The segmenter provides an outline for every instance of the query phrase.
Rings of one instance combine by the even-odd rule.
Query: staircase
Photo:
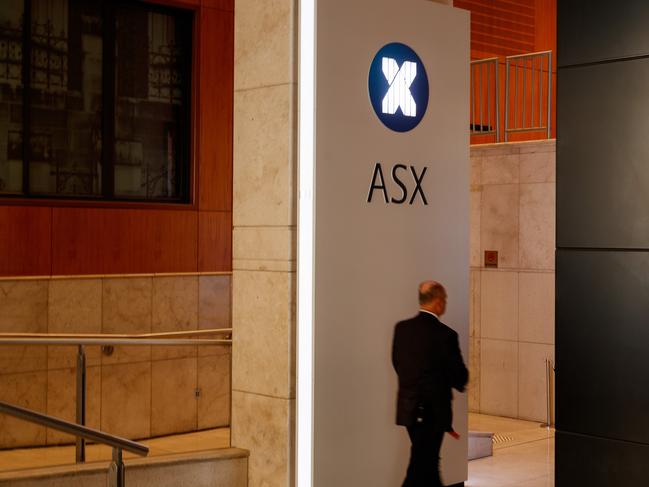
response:
[[[247,487],[248,458],[249,454],[246,450],[234,448],[140,458],[127,459],[124,461],[126,470],[125,479],[128,487],[239,487]],[[106,487],[109,483],[108,473],[109,462],[97,462],[74,465],[52,467],[0,473],[0,487]]]

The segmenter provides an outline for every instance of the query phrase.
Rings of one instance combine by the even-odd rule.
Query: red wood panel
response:
[[[202,0],[202,5],[205,7],[215,8],[217,9],[229,11],[234,11],[234,0]]]
[[[151,265],[153,272],[197,272],[198,268],[198,212],[168,211],[160,210],[158,211],[148,211],[146,215],[146,248],[149,249],[148,258],[152,258]]]
[[[163,5],[180,8],[195,8],[200,7],[201,0],[147,0],[152,3],[160,5]]]
[[[204,272],[232,271],[232,212],[199,212],[199,271]]]
[[[49,275],[51,271],[51,209],[43,207],[1,206],[0,211],[0,275],[5,276],[40,275]]]
[[[104,242],[103,235],[103,213],[101,209],[79,208],[54,208],[52,220],[52,275],[100,274],[104,271],[103,266],[101,242]]]
[[[232,150],[234,46],[234,13],[202,7],[201,11],[199,83],[199,118],[200,122],[199,135],[198,199],[200,210],[209,210],[232,211]]]
[[[52,272],[57,275],[149,273],[158,272],[197,272],[197,212],[185,211],[74,208],[54,208],[52,240],[53,261]]]

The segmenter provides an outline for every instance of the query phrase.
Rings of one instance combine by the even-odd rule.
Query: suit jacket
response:
[[[407,426],[415,424],[419,419],[431,425],[435,430],[448,431],[452,430],[452,388],[462,392],[468,380],[468,372],[463,361],[456,332],[442,323],[435,316],[421,311],[416,317],[397,323],[394,333],[392,355],[393,366],[398,376],[399,388],[397,402],[397,411],[396,424]]]

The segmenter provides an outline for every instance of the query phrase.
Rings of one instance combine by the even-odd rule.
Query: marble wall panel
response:
[[[199,282],[198,325],[199,329],[218,328],[227,328],[231,327],[231,275],[214,275],[212,276],[199,276]]]
[[[153,333],[196,330],[198,322],[198,298],[199,291],[198,276],[170,276],[168,277],[155,277],[152,281],[152,314],[151,329]],[[159,360],[175,358],[195,357],[197,353],[196,347],[172,346],[168,347],[156,346],[152,348],[152,360]]]
[[[47,333],[47,307],[49,282],[42,280],[17,280],[13,281],[0,281],[0,332]],[[42,346],[0,346],[0,374],[7,374],[19,372],[46,370],[47,366],[47,348]]]
[[[76,368],[67,368],[67,369],[48,370],[47,381],[47,414],[67,421],[76,422]],[[87,367],[86,378],[87,387],[86,400],[86,426],[96,429],[100,429],[101,387],[101,370],[99,366]],[[52,429],[47,429],[47,445],[74,443],[74,437]]]
[[[233,238],[233,257],[235,261],[257,261],[257,270],[268,270],[276,261],[285,262],[294,260],[296,255],[296,227],[240,227],[234,229]],[[236,268],[242,268],[239,264]]]
[[[504,340],[492,340],[483,338],[481,342],[480,371],[480,409],[481,413],[511,417],[518,417],[518,343]]]
[[[552,144],[536,144],[532,146],[521,148],[520,159],[520,183],[541,183],[556,182],[556,154],[553,140]]]
[[[472,151],[470,158],[470,190],[479,190],[482,183],[482,177],[481,179],[482,171],[482,156],[474,155]]]
[[[284,486],[289,487],[291,482],[293,463],[292,456],[292,440],[294,428],[294,417],[295,401],[264,396],[237,391],[233,391],[232,406],[232,445],[250,450],[249,465],[249,487]]]
[[[528,269],[554,269],[555,241],[555,215],[556,211],[555,196],[555,183],[536,183],[534,184],[522,184],[520,188],[520,233],[519,237],[520,247],[520,267]]]
[[[293,361],[294,353],[294,342],[293,337],[295,294],[295,273],[235,271],[233,277],[233,322],[235,327],[233,349],[233,389],[286,398],[294,397],[295,386]]]
[[[106,432],[131,439],[138,439],[150,437],[151,429],[151,362],[140,362],[136,363],[110,365],[102,364],[101,413],[101,429]]]
[[[549,344],[554,344],[555,326],[555,276],[553,272],[521,272],[519,276],[519,339],[524,342],[529,342]]]
[[[546,368],[545,358],[554,361],[554,347],[551,345],[545,345],[526,343],[520,343],[519,352],[519,381],[518,385],[519,399],[519,418],[545,422],[547,415]]]
[[[102,309],[102,333],[116,334],[134,334],[151,332],[152,310],[152,295],[153,279],[149,277],[128,277],[124,278],[109,278],[103,280]],[[145,346],[120,346],[115,348],[111,356],[102,355],[102,363],[109,365],[119,363],[126,363],[151,361],[151,347]]]
[[[228,460],[176,463],[165,465],[157,465],[155,469],[126,464],[126,486],[131,487],[180,487],[184,486],[201,487],[225,486],[232,487],[248,487],[247,475],[248,467],[247,458],[233,458]]]
[[[481,254],[486,250],[495,250],[499,252],[499,268],[517,268],[519,264],[518,240],[519,236],[519,184],[503,184],[501,185],[483,185],[481,204],[481,234],[480,238]]]
[[[514,340],[518,340],[518,273],[505,271],[485,271],[481,275],[481,303],[480,307],[481,311],[480,328],[481,337],[485,338]]]
[[[243,226],[286,226],[295,224],[294,198],[295,173],[290,161],[294,154],[295,139],[292,135],[295,121],[294,112],[294,85],[282,85],[235,93],[234,113],[233,223],[235,228]],[[235,255],[238,251],[236,244],[233,249]]]
[[[267,0],[260,2],[253,0],[235,0],[235,91],[266,86],[290,83],[296,80],[294,52],[297,53],[296,40],[296,20],[297,4],[292,0]]]
[[[470,330],[471,342],[470,371],[475,377],[470,378],[469,399],[470,409],[514,416],[518,414],[531,418],[541,410],[545,410],[545,399],[527,388],[530,383],[526,378],[530,373],[521,369],[521,379],[512,387],[512,375],[508,379],[502,367],[493,366],[497,358],[494,342],[498,343],[504,354],[505,370],[517,372],[518,360],[525,361],[524,351],[512,359],[512,347],[526,348],[532,343],[550,345],[554,344],[554,243],[555,221],[554,189],[556,178],[555,161],[556,145],[554,140],[519,143],[471,146],[471,287]],[[499,250],[500,270],[480,268],[484,250]],[[502,396],[509,398],[509,407],[495,399]],[[521,404],[518,413],[518,402],[524,395],[527,402]],[[477,392],[471,386],[476,380],[480,385]],[[477,206],[481,209],[479,219],[475,214]],[[482,366],[486,361],[493,365],[486,368]],[[521,391],[514,398],[513,389]],[[509,276],[502,268],[511,270]],[[475,252],[476,242],[480,249]],[[476,200],[480,194],[480,205]]]
[[[48,303],[48,333],[76,333],[97,334],[101,333],[102,323],[102,279],[55,279],[50,281]],[[48,349],[48,369],[62,369],[76,366],[77,347],[51,346]],[[87,366],[99,365],[101,360],[100,347],[96,346],[85,347]]]
[[[151,365],[151,435],[155,437],[182,431],[189,431],[195,429],[197,424],[197,399],[195,394],[197,385],[197,359],[194,357],[168,360],[153,361]]]
[[[519,181],[519,155],[518,150],[513,149],[510,153],[498,155],[489,154],[483,156],[481,160],[482,164],[481,181],[481,185],[498,184],[517,184]]]
[[[471,338],[481,337],[481,278],[482,272],[479,270],[470,270],[470,307],[469,311],[470,325],[470,329],[469,334]]]
[[[469,382],[467,388],[469,407],[469,411],[474,412],[480,412],[480,365],[481,343],[480,338],[471,337],[470,340],[469,367]]]
[[[499,156],[506,156],[520,153],[520,144],[504,143],[493,143],[489,144],[470,145],[470,157]]]
[[[198,386],[200,393],[197,406],[198,410],[198,429],[203,429],[230,425],[231,387],[231,375],[230,370],[231,358],[230,354],[218,356],[206,356],[198,358]]]
[[[204,327],[231,327],[231,275],[184,276],[65,278],[42,280],[0,281],[0,330],[60,333],[143,333],[153,331],[174,331],[197,328],[200,314]],[[156,358],[164,358],[166,362],[151,362],[151,347],[117,347],[113,356],[102,355],[98,346],[86,347],[88,383],[87,425],[98,428],[110,428],[129,437],[146,437],[153,431],[157,434],[195,430],[198,422],[198,402],[194,394],[199,378],[205,392],[201,407],[203,428],[229,425],[230,418],[231,348],[227,346],[202,347],[201,362],[205,368],[199,373],[197,369],[196,347],[191,347],[192,370],[187,371],[183,360],[168,360],[178,356],[179,346],[156,351]],[[0,384],[9,402],[21,401],[38,406],[42,401],[42,412],[74,421],[76,413],[76,347],[12,347],[0,355]],[[22,422],[8,421],[5,435],[0,435],[0,447],[72,443],[72,437],[53,430],[25,429]],[[188,409],[183,407],[162,408],[160,396],[167,392],[161,384],[171,378],[182,384],[170,390],[187,389],[196,406],[188,421]],[[18,383],[20,377],[34,384],[24,392]],[[34,380],[31,374],[15,373],[41,369],[43,374]],[[163,370],[165,363],[176,364],[168,371]],[[151,414],[155,415],[154,428],[150,428]],[[157,394],[152,402],[151,390]]]
[[[470,193],[470,267],[480,267],[482,264],[482,259],[480,239],[481,231],[481,204],[482,192],[479,190],[475,191],[473,189]]]
[[[46,413],[47,375],[46,371],[0,375],[0,401],[40,412]],[[44,445],[46,440],[46,428],[3,414],[0,414],[0,445],[4,448],[14,448],[24,446],[33,446]]]

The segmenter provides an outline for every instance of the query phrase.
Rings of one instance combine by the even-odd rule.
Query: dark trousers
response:
[[[444,431],[435,431],[430,425],[423,423],[416,423],[412,426],[407,427],[408,432],[411,442],[411,455],[406,477],[401,487],[438,487],[442,486],[439,470],[439,453],[444,435]]]

